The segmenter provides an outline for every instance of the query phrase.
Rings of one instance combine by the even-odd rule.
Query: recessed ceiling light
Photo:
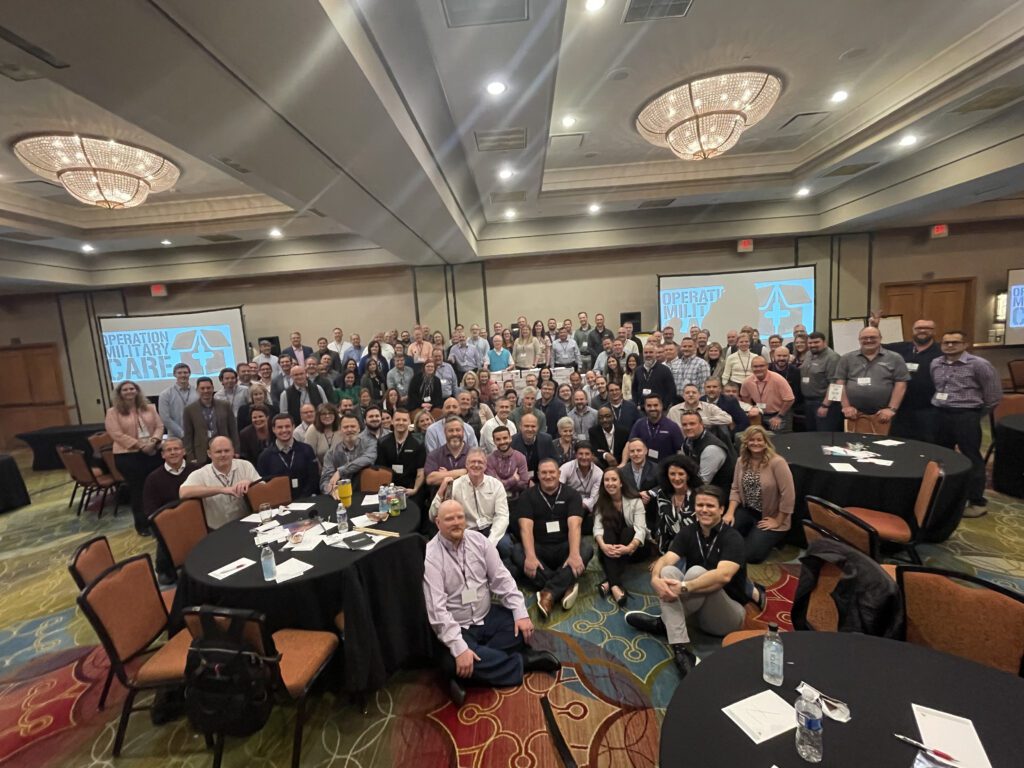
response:
[[[498,175],[501,180],[506,181],[510,179],[514,176],[514,172],[511,168],[505,167],[499,171]]]
[[[601,211],[601,207],[598,203],[593,203],[588,206],[588,211],[591,215],[595,215]]]
[[[605,5],[606,0],[586,0],[585,5],[585,10],[592,13],[598,11],[602,9]]]
[[[509,208],[504,211],[504,217],[510,220],[515,218],[517,214],[516,210],[512,208]]]
[[[831,102],[836,103],[840,103],[844,101],[848,98],[848,93],[843,90],[839,90],[834,93],[831,97]]]
[[[169,246],[172,245],[172,241],[168,239],[162,239],[161,244],[165,246]]]
[[[571,115],[567,115],[562,118],[561,123],[562,127],[567,129],[572,128],[576,124],[577,120],[576,116]]]
[[[275,239],[283,237],[283,233],[280,229],[275,227],[271,229],[268,233],[270,237]]]
[[[486,89],[489,94],[495,96],[503,94],[507,89],[507,85],[503,82],[495,80],[490,82],[486,85]]]
[[[91,253],[95,251],[95,248],[90,244],[83,244],[80,249],[85,253]]]
[[[801,187],[796,193],[796,197],[805,197],[809,195],[811,190],[807,187]]]
[[[899,146],[903,147],[907,147],[911,146],[917,142],[917,137],[912,134],[905,134],[899,141]]]

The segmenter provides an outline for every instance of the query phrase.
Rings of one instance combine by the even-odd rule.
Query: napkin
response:
[[[832,697],[827,696],[805,682],[801,682],[796,690],[802,695],[806,692],[810,692],[812,696],[817,697],[822,707],[823,713],[828,717],[838,722],[849,722],[852,718],[849,706],[846,703]]]

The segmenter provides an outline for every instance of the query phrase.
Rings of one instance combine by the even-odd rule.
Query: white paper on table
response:
[[[340,533],[337,533],[322,537],[322,541],[329,546],[336,546],[343,545],[344,535]]]
[[[280,583],[301,575],[313,567],[312,565],[301,561],[294,558],[292,558],[282,563],[278,563],[276,567],[276,582]]]
[[[254,513],[242,518],[241,517],[241,522],[246,522],[250,523],[255,522],[260,522],[261,518],[259,513]]]
[[[219,580],[222,580],[227,577],[243,570],[255,564],[255,560],[246,557],[242,557],[209,573],[209,576]]]
[[[852,472],[855,473],[858,471],[855,467],[850,464],[846,463],[842,463],[832,462],[831,464],[832,468],[838,472],[843,472],[848,473]]]
[[[893,461],[884,459],[876,458],[864,458],[858,460],[858,463],[870,463],[882,466],[891,466],[893,463]]]
[[[360,506],[376,506],[380,503],[377,495],[367,494],[363,499]]]
[[[322,536],[306,531],[303,536],[302,541],[294,544],[290,543],[286,544],[283,549],[296,552],[309,551],[313,550],[322,540]]]
[[[360,515],[350,520],[350,524],[355,527],[369,527],[377,524],[377,521],[372,520],[366,515]]]
[[[255,538],[255,546],[261,546],[265,544],[286,541],[288,537],[288,530],[282,527],[279,527],[257,534]]]
[[[315,503],[309,502],[294,502],[287,505],[287,510],[294,511],[304,511],[309,509],[315,506]]]
[[[725,707],[722,711],[739,726],[741,730],[757,744],[761,743],[795,728],[797,723],[795,709],[773,690],[766,690]]]
[[[920,741],[929,748],[943,751],[955,758],[958,765],[967,768],[991,768],[991,764],[971,720],[916,704],[911,704],[920,734]]]
[[[885,446],[894,446],[901,445],[905,444],[901,441],[890,439],[881,440],[874,441],[873,440],[874,444]]]
[[[272,520],[262,524],[256,528],[257,532],[262,533],[268,532],[277,528],[280,527],[280,523],[276,520]]]

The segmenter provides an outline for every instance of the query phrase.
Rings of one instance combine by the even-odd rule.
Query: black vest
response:
[[[293,385],[286,390],[288,412],[292,417],[294,425],[299,425],[301,422],[300,414],[301,400],[301,392]],[[316,409],[323,401],[320,396],[318,386],[314,383],[307,383],[307,390],[310,402]]]
[[[699,464],[701,455],[705,448],[712,445],[720,448],[725,453],[725,461],[711,480],[711,484],[715,485],[727,492],[731,487],[733,477],[734,465],[731,453],[724,442],[712,434],[706,428],[700,437],[690,441],[690,449],[685,452]]]

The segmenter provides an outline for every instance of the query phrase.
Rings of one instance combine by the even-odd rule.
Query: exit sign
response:
[[[737,244],[737,253],[751,253],[754,249],[754,243],[753,239],[740,239]]]
[[[166,284],[152,284],[150,287],[151,297],[167,297],[168,293]]]
[[[948,236],[949,232],[949,228],[947,224],[936,224],[931,227],[930,232],[931,238],[943,238]]]

